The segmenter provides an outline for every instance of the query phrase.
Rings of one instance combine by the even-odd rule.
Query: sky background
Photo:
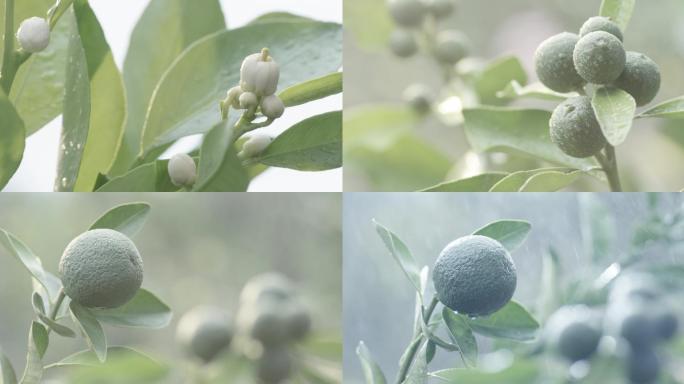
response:
[[[61,117],[59,117],[28,139],[26,150],[22,164],[4,190],[9,191],[52,191],[56,171],[58,146],[61,127]],[[228,27],[233,28],[242,26],[261,14],[277,11],[285,11],[325,21],[342,22],[342,0],[300,0],[287,2],[280,0],[263,0],[248,2],[233,0],[221,0]],[[138,0],[91,0],[90,3],[102,26],[118,67],[122,68],[129,42],[130,34],[149,1]],[[256,178],[250,185],[250,191],[278,191],[285,192],[342,191],[342,169],[319,172],[301,172],[280,168],[272,168]],[[262,132],[277,135],[295,123],[315,114],[342,109],[342,95],[336,95],[307,105],[288,109],[284,116]],[[190,137],[172,148],[162,157],[169,157],[176,152],[184,150],[199,142],[200,137]]]

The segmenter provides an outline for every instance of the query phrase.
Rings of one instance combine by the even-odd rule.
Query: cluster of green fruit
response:
[[[618,278],[612,285],[606,308],[590,308],[584,305],[566,306],[559,309],[549,319],[545,332],[545,343],[557,353],[572,363],[589,359],[596,353],[618,356],[623,359],[628,379],[632,383],[655,383],[661,373],[662,363],[657,349],[658,345],[673,339],[678,330],[678,317],[667,302],[658,284],[647,275],[632,273]],[[604,337],[617,341],[617,343],[605,343],[610,347],[602,348]]]
[[[656,63],[644,54],[625,50],[623,46],[623,36],[619,27],[609,19],[604,17],[592,17],[584,23],[579,34],[566,32],[553,36],[541,43],[535,54],[535,70],[540,81],[547,87],[558,92],[579,92],[580,96],[569,98],[555,109],[550,120],[550,132],[552,141],[565,153],[572,157],[583,158],[595,155],[605,147],[607,143],[593,109],[591,99],[586,96],[585,85],[592,84],[597,86],[618,87],[633,96],[637,106],[646,105],[654,99],[660,87],[660,72]]]
[[[311,319],[309,311],[298,296],[292,282],[282,275],[275,273],[267,273],[253,278],[244,286],[240,299],[237,318],[234,323],[223,309],[205,306],[196,308],[185,314],[178,323],[177,334],[178,341],[189,354],[205,363],[213,361],[219,354],[228,350],[231,344],[247,357],[255,360],[255,375],[262,384],[277,384],[285,381],[291,376],[293,369],[292,345],[302,340],[309,334],[311,327]]]
[[[452,29],[446,29],[435,32],[437,21],[450,16],[456,9],[455,0],[388,0],[389,12],[397,27],[391,34],[389,44],[391,50],[397,57],[406,58],[413,56],[419,51],[419,42],[423,42],[430,54],[443,66],[449,70],[468,55],[470,48],[470,41],[462,32]],[[404,93],[404,99],[416,110],[421,113],[426,113],[430,111],[433,97],[429,88],[422,84],[414,84],[406,89]]]

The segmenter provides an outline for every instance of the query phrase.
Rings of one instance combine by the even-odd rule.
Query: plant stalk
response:
[[[615,148],[611,145],[607,143],[605,150],[606,153],[604,157],[600,152],[595,157],[603,169],[607,177],[611,191],[614,192],[621,192],[622,188],[617,165],[617,161],[615,152]]]
[[[15,40],[14,29],[14,0],[5,0],[5,18],[4,22],[5,24],[3,41],[4,47],[2,63],[2,71],[0,74],[0,85],[5,94],[9,94],[16,70],[15,65],[14,38]]]
[[[420,335],[414,336],[408,348],[407,358],[401,363],[396,383],[401,384],[406,379],[409,369],[413,362],[420,347],[425,340],[425,336],[420,330]],[[435,294],[430,304],[425,310],[422,315],[423,319],[422,320],[425,324],[429,324],[430,319],[436,307],[439,302]]]

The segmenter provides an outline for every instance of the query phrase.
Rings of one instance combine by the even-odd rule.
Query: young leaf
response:
[[[566,93],[559,93],[548,88],[541,83],[537,82],[523,86],[515,80],[513,80],[502,90],[496,93],[497,97],[505,99],[526,98],[553,101],[562,101],[568,98],[577,96],[578,94],[574,92]]]
[[[286,107],[290,107],[299,105],[333,95],[341,93],[343,88],[343,76],[342,72],[337,72],[292,86],[284,90],[278,95]]]
[[[72,329],[68,327],[58,323],[47,316],[43,314],[38,314],[39,319],[50,329],[56,333],[64,337],[72,338],[76,338],[76,334]]]
[[[342,111],[335,111],[311,117],[296,124],[278,136],[255,161],[271,166],[289,168],[304,171],[320,171],[342,167]]]
[[[142,130],[148,105],[156,86],[164,73],[185,49],[200,38],[225,29],[225,19],[218,0],[207,0],[196,2],[181,0],[152,0],[148,5],[133,30],[123,69],[123,77],[126,89],[127,115],[125,133],[111,175],[116,176],[125,173],[132,164],[136,156],[140,153]],[[174,38],[160,38],[162,35]]]
[[[106,337],[100,323],[90,310],[72,301],[70,304],[71,313],[74,321],[82,330],[90,349],[96,354],[100,362],[104,362],[106,360],[107,352],[107,346]]]
[[[113,178],[96,190],[98,192],[174,192],[180,189],[173,185],[169,177],[167,168],[168,164],[168,160],[158,160],[138,166],[124,175]],[[196,163],[198,159],[194,159]]]
[[[91,349],[80,351],[66,357],[58,362],[46,366],[45,369],[49,369],[61,367],[84,366],[90,366],[95,367],[102,364]],[[110,356],[124,354],[131,354],[150,361],[154,361],[152,358],[134,349],[123,346],[115,346],[107,348],[107,355]]]
[[[514,301],[510,301],[508,304],[498,311],[487,317],[471,319],[465,318],[473,331],[485,336],[497,338],[502,338],[520,341],[528,341],[534,339],[540,324],[526,311],[524,307]]]
[[[437,378],[446,383],[457,384],[467,383],[490,384],[527,384],[537,382],[539,374],[539,366],[536,362],[522,360],[524,361],[515,361],[512,365],[502,370],[493,372],[487,370],[465,369],[447,369],[434,372],[429,375]]]
[[[36,314],[41,314],[45,315],[46,313],[46,307],[43,298],[39,292],[35,291],[34,291],[32,295],[32,305]]]
[[[106,228],[115,230],[125,234],[130,237],[135,236],[142,228],[146,220],[150,210],[150,205],[146,203],[128,203],[112,208],[94,222],[89,228],[92,229]]]
[[[572,184],[581,176],[588,173],[582,170],[568,170],[564,171],[552,171],[540,172],[531,176],[520,188],[518,192],[554,192],[564,188]]]
[[[237,119],[236,117],[231,117],[225,122],[218,123],[213,129],[206,134],[201,147],[199,164],[198,177],[194,187],[194,191],[215,192],[242,192],[246,191],[249,183],[248,175],[237,156],[234,149],[231,145],[233,138],[234,125]]]
[[[101,322],[121,326],[148,328],[162,328],[169,324],[172,316],[170,308],[153,294],[146,290],[141,288],[136,294],[131,301],[118,308],[110,309],[95,309],[91,311],[95,318]]]
[[[268,47],[273,57],[281,67],[279,87],[283,89],[311,78],[324,75],[339,69],[341,65],[341,45],[342,33],[340,24],[313,22],[284,22],[253,25],[217,33],[199,41],[187,49],[164,74],[151,100],[143,132],[143,151],[146,159],[156,154],[158,148],[162,148],[177,139],[192,134],[205,133],[221,121],[218,102],[225,97],[226,90],[239,84],[240,66],[245,57],[256,52],[263,47]]]
[[[370,352],[362,340],[356,349],[356,353],[360,360],[363,370],[366,384],[386,384],[387,382],[383,373],[380,368],[375,362],[372,357]]]
[[[619,26],[622,31],[625,31],[633,12],[635,4],[635,0],[603,0],[600,8],[599,15],[610,18],[615,23]]]
[[[15,371],[10,361],[7,357],[0,348],[0,377],[2,380],[0,383],[5,384],[17,384],[17,380]]]
[[[423,190],[421,192],[486,192],[501,180],[508,175],[507,173],[493,172],[479,175],[454,181],[447,182],[436,185]]]
[[[479,74],[475,82],[475,89],[479,97],[481,104],[490,105],[497,105],[502,103],[502,100],[497,96],[497,92],[503,89],[512,81],[523,84],[527,82],[527,74],[519,60],[515,57],[511,56],[507,56],[498,59],[488,64],[486,68]]]
[[[409,369],[406,379],[403,383],[406,384],[427,384],[428,380],[427,357],[427,344],[429,343],[424,343],[421,347],[416,355],[414,360]]]
[[[488,224],[474,232],[473,235],[487,236],[498,241],[510,252],[512,252],[518,248],[525,240],[531,229],[531,225],[529,222],[520,220],[500,220]]]
[[[616,146],[624,142],[631,128],[636,108],[636,103],[633,97],[626,92],[618,88],[608,87],[602,87],[596,90],[592,100],[592,106],[601,127],[603,133],[609,144]]]
[[[22,161],[25,144],[25,131],[24,124],[22,120],[12,104],[4,93],[0,90],[0,127],[0,189],[4,188],[16,171]]]
[[[591,159],[578,159],[567,156],[556,146],[551,142],[549,134],[549,120],[552,113],[542,110],[502,108],[498,107],[481,107],[464,110],[465,126],[466,137],[475,150],[479,152],[490,151],[508,151],[533,156],[560,165],[580,169],[584,169],[595,166],[596,162]]]
[[[399,265],[417,292],[422,298],[421,285],[420,270],[417,263],[410,252],[408,248],[401,239],[378,222],[374,220],[373,221],[377,232],[392,256]]]
[[[73,6],[77,26],[77,30],[72,34],[69,46],[69,63],[66,76],[63,122],[58,170],[55,186],[57,191],[93,191],[98,174],[107,174],[114,160],[123,132],[125,113],[125,99],[122,78],[117,68],[101,27],[87,0],[75,0]]]
[[[47,348],[49,339],[47,331],[44,326],[33,320],[29,334],[27,358],[27,362],[21,381],[22,384],[40,384],[43,374],[43,366],[42,359]]]
[[[641,113],[637,116],[638,118],[651,117],[655,117],[673,119],[684,119],[684,95],[676,98],[668,100],[657,105],[651,108],[646,111]]]
[[[456,314],[448,308],[444,307],[442,312],[444,321],[450,334],[452,339],[458,347],[463,361],[467,367],[473,367],[477,366],[478,350],[477,342],[470,327],[463,317]]]
[[[62,282],[55,276],[43,269],[41,260],[22,242],[10,233],[0,229],[0,242],[8,252],[12,254],[47,291],[51,299],[56,299]]]

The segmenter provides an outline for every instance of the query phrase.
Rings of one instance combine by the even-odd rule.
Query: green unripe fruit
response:
[[[550,136],[552,141],[567,155],[578,158],[584,158],[592,156],[599,152],[607,143],[591,105],[591,100],[585,96],[571,98],[566,100],[555,108],[550,120]]]
[[[485,316],[493,313],[505,306],[511,299],[515,290],[517,282],[516,268],[507,250],[497,241],[488,237],[477,235],[471,235],[457,239],[446,246],[442,251],[435,264],[433,274],[433,280],[438,299],[447,307],[461,314],[469,316]]]
[[[602,335],[596,317],[590,309],[584,306],[567,306],[561,308],[552,315],[549,319],[546,331],[547,342],[558,354],[571,362],[574,362],[587,359],[595,352],[598,346]]]
[[[402,58],[406,58],[414,55],[418,50],[418,45],[415,38],[411,32],[402,29],[398,29],[393,31],[390,37],[390,48],[393,53],[397,56]]]
[[[661,363],[656,351],[652,348],[644,348],[640,349],[632,349],[629,354],[626,362],[628,378],[632,384],[643,384],[652,383],[656,381],[660,373],[661,367]]]
[[[551,37],[542,42],[537,49],[535,53],[535,71],[540,81],[547,87],[558,92],[567,92],[574,91],[581,88],[585,85],[585,81],[577,72],[574,65],[573,54],[576,45],[579,40],[579,36],[575,34],[564,32]]]
[[[634,97],[637,105],[642,106],[647,104],[653,100],[659,91],[661,80],[659,67],[655,62],[643,54],[630,51],[626,53],[626,63],[623,71],[615,82],[615,86],[619,87]]]
[[[248,315],[247,321],[250,335],[253,339],[258,341],[263,345],[268,347],[281,345],[287,343],[290,339],[290,324],[286,315],[286,308],[281,302],[272,301],[268,303],[260,303],[260,307],[251,309],[252,313]]]
[[[125,234],[109,229],[96,229],[85,232],[71,241],[66,248],[60,261],[59,268],[65,293],[74,301],[86,307],[109,308],[116,308],[128,302],[135,296],[143,281],[143,262],[139,253],[133,242]]]
[[[176,336],[178,341],[188,353],[200,359],[206,363],[212,361],[216,356],[230,345],[234,334],[234,330],[226,313],[218,308],[205,306],[203,307],[198,307],[186,313],[180,320],[178,324]]]
[[[582,26],[580,30],[580,37],[583,37],[591,32],[602,31],[609,33],[613,35],[621,41],[623,41],[623,36],[622,32],[617,24],[613,23],[609,18],[600,16],[596,16],[588,19]]]
[[[429,13],[434,17],[438,19],[445,18],[449,16],[454,12],[456,5],[454,0],[426,0],[426,5]]]
[[[464,34],[459,31],[453,30],[447,30],[439,33],[436,38],[435,55],[437,59],[441,62],[452,65],[455,64],[467,56],[470,50],[469,45],[470,45],[469,40]]]
[[[311,317],[306,307],[300,303],[294,302],[289,307],[286,313],[286,320],[288,324],[289,335],[292,340],[302,340],[308,335],[311,329]]]
[[[653,317],[647,307],[643,304],[629,303],[622,302],[620,303],[612,303],[608,310],[609,327],[612,329],[612,333],[621,337],[626,341],[634,348],[638,349],[653,345],[658,339],[655,322],[653,321]]]
[[[656,330],[656,332],[661,339],[667,341],[672,340],[676,334],[678,330],[678,324],[679,322],[677,317],[674,313],[669,310],[665,310],[655,316],[654,322]]]
[[[292,359],[286,347],[277,347],[275,348],[269,348],[265,349],[262,355],[257,362],[256,375],[261,382],[265,384],[276,384],[286,381],[290,376],[292,372]]]
[[[624,70],[626,59],[626,54],[621,41],[616,37],[608,32],[600,31],[595,31],[587,34],[578,41],[573,53],[573,57],[575,68],[581,77],[588,82],[595,84],[609,84],[614,82]]]
[[[430,111],[433,97],[432,93],[428,87],[422,84],[414,84],[408,87],[407,87],[402,96],[405,101],[417,112],[420,114],[424,114]]]
[[[240,304],[248,306],[257,304],[262,301],[274,299],[279,301],[292,299],[294,292],[294,288],[291,281],[286,277],[278,273],[265,273],[251,278],[244,286],[240,296]]]
[[[422,24],[427,10],[425,6],[421,0],[388,0],[388,6],[390,14],[396,23],[405,27],[416,27]]]

